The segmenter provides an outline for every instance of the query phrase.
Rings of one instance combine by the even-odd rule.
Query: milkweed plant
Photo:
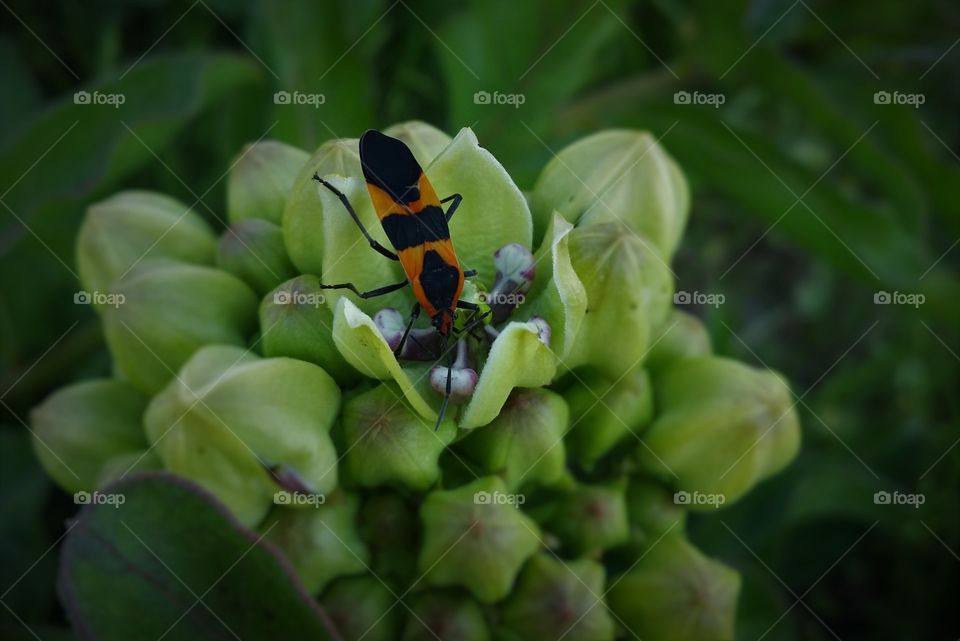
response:
[[[448,361],[437,358],[437,334],[424,319],[395,357],[413,298],[408,288],[371,300],[319,285],[349,281],[366,290],[404,279],[399,265],[372,252],[335,196],[311,178],[317,173],[346,194],[375,238],[386,245],[361,173],[356,139],[327,140],[313,155],[278,142],[262,141],[244,148],[230,170],[226,203],[229,226],[218,238],[202,217],[171,197],[148,191],[124,191],[89,207],[76,242],[82,290],[111,294],[93,299],[114,365],[112,378],[81,382],[56,391],[31,413],[36,454],[51,477],[68,492],[89,491],[141,470],[166,470],[196,483],[217,498],[244,526],[260,532],[288,558],[302,584],[342,625],[344,639],[556,639],[602,641],[621,637],[672,640],[732,639],[740,580],[738,572],[698,550],[685,536],[685,515],[725,508],[790,462],[799,448],[799,424],[783,377],[712,353],[707,331],[695,316],[674,308],[674,279],[669,265],[686,226],[690,204],[687,182],[674,160],[646,131],[606,130],[575,141],[552,159],[525,192],[467,127],[453,137],[423,122],[408,122],[384,130],[408,144],[439,195],[462,193],[463,202],[449,226],[463,268],[476,270],[462,296],[492,312],[456,345],[451,409],[434,432]],[[383,579],[397,586],[409,608],[397,610],[379,585]]]

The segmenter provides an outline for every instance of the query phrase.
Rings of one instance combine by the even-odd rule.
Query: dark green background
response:
[[[960,563],[958,408],[960,177],[958,149],[960,4],[945,2],[787,0],[523,1],[324,2],[199,0],[192,2],[5,2],[0,9],[0,349],[0,595],[0,638],[33,638],[20,619],[42,638],[70,638],[54,593],[56,551],[45,555],[76,507],[43,476],[31,454],[24,422],[29,408],[61,383],[110,371],[93,310],[75,304],[73,240],[85,206],[124,187],[170,192],[222,227],[225,197],[223,173],[243,144],[267,136],[311,150],[326,139],[417,117],[449,131],[468,125],[526,189],[545,163],[568,142],[607,126],[650,129],[686,171],[694,193],[691,222],[676,263],[678,290],[723,293],[726,304],[693,310],[707,321],[718,352],[783,371],[793,383],[804,428],[804,449],[795,464],[732,508],[693,520],[691,537],[702,549],[736,566],[744,576],[738,633],[742,639],[957,639],[956,601]],[[877,490],[924,493],[921,509],[874,505]],[[73,94],[79,90],[124,93],[123,107],[74,105]],[[321,108],[273,104],[275,90],[325,94]],[[677,90],[723,93],[722,107],[675,105]],[[874,104],[876,91],[923,93],[921,108]],[[521,107],[474,105],[478,90],[524,94]],[[874,305],[877,291],[924,294],[922,307]]]

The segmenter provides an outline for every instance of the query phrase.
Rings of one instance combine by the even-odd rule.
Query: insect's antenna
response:
[[[454,349],[447,350],[448,335],[444,333],[441,343],[441,356],[446,350],[448,355],[447,364],[448,370],[446,380],[444,398],[440,408],[437,420],[435,426],[435,432],[439,430],[439,426],[443,419],[449,403],[452,385],[452,370],[454,362]]]

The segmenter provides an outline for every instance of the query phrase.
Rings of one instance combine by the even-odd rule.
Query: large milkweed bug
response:
[[[394,350],[394,355],[399,355],[414,323],[423,309],[441,337],[441,356],[446,351],[448,358],[445,391],[435,428],[439,428],[450,399],[453,362],[453,346],[447,346],[450,333],[468,334],[488,312],[478,317],[461,332],[453,329],[458,309],[468,310],[477,315],[481,309],[479,305],[459,299],[466,278],[477,272],[462,270],[451,240],[448,224],[463,199],[456,193],[440,200],[413,154],[404,142],[375,130],[368,130],[361,136],[359,144],[361,166],[371,200],[384,231],[395,251],[391,251],[374,239],[365,228],[345,194],[315,173],[313,178],[337,196],[371,247],[386,258],[400,262],[406,277],[404,281],[361,292],[352,283],[320,284],[323,289],[349,289],[363,299],[384,295],[410,285],[416,299],[400,343]],[[448,202],[449,206],[445,213],[441,205]]]

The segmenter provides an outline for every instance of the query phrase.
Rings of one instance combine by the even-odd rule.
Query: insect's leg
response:
[[[440,408],[435,426],[435,433],[439,428],[448,406],[452,387],[452,372],[454,361],[454,349],[450,349],[447,353],[448,354],[447,365],[448,370],[446,380],[444,398]],[[441,348],[441,355],[447,348],[448,336],[444,335],[442,339]]]
[[[393,252],[381,245],[379,242],[372,238],[362,223],[346,196],[334,186],[315,173],[313,179],[323,185],[339,198],[355,223],[372,248],[384,256],[395,261],[399,260],[398,256]]]
[[[448,223],[452,217],[463,199],[462,195],[458,193],[455,193],[445,198],[440,201],[442,204],[452,200],[453,201],[446,211],[446,219]]]
[[[480,306],[474,303],[462,300],[458,300],[456,306],[459,309],[463,309],[472,311],[476,312],[480,310]]]
[[[419,302],[415,302],[414,304],[407,324],[398,346],[393,351],[395,356],[399,357],[400,353],[401,353],[413,325],[420,313],[421,309]]]
[[[469,334],[482,323],[484,319],[493,312],[489,308],[486,312],[472,318],[471,322],[460,331],[454,330],[455,333],[459,336],[465,334]],[[479,307],[465,301],[458,301],[458,306],[459,308],[461,303],[473,306],[465,309],[472,309],[476,306],[476,311],[479,311]]]
[[[390,293],[399,289],[407,285],[409,281],[404,281],[363,292],[359,291],[351,282],[332,285],[319,284],[321,289],[349,289],[361,298],[364,299],[372,298]]]
[[[472,269],[464,271],[464,277],[467,278],[471,277],[476,276],[478,272],[474,269]]]

